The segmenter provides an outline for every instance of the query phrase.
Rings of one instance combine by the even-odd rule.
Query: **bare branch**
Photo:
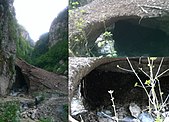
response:
[[[132,65],[128,57],[126,57],[131,69],[134,73],[137,78],[141,84],[146,93],[148,97],[150,102],[153,104],[153,103],[147,90],[144,85],[142,81],[138,75],[135,71],[135,70]]]
[[[163,56],[161,60],[161,61],[156,74],[155,77],[155,79],[158,75],[162,65],[164,58]]]

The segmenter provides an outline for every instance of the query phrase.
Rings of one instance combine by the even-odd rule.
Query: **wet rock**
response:
[[[148,113],[146,112],[144,112],[140,114],[138,118],[139,118],[140,122],[154,122],[154,120],[152,116]]]
[[[10,93],[10,96],[16,97],[16,95],[17,97],[20,92],[17,92],[13,91]]]
[[[77,99],[78,98],[73,98],[72,102],[71,103],[71,115],[75,116],[81,113],[84,113],[88,111],[86,110],[85,110],[84,106],[81,100]]]
[[[123,119],[118,121],[121,122],[139,122],[141,121],[133,117],[126,117]]]
[[[138,118],[139,114],[141,113],[141,109],[140,108],[137,104],[133,103],[130,103],[129,109],[131,113],[132,116],[136,118]]]

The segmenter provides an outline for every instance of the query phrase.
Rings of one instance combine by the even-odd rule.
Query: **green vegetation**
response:
[[[117,57],[117,51],[115,51],[114,44],[115,41],[114,41],[112,36],[114,35],[110,32],[109,31],[105,31],[101,36],[103,37],[100,37],[101,39],[95,41],[95,43],[97,43],[98,48],[100,52],[95,54],[95,55],[99,55],[98,54],[103,56],[110,57]]]
[[[54,122],[52,118],[48,117],[46,118],[40,118],[39,122]]]
[[[68,46],[68,42],[67,37],[68,39],[68,34],[67,30],[63,29],[62,28],[57,31],[61,32],[58,34],[60,35],[58,41],[57,39],[57,43],[50,48],[49,47],[49,33],[44,33],[46,34],[41,35],[35,46],[36,47],[32,47],[29,41],[24,38],[23,35],[24,31],[26,31],[23,27],[18,24],[14,18],[11,18],[9,22],[9,25],[10,39],[16,42],[16,56],[23,59],[29,63],[43,69],[53,72],[67,75],[66,74],[68,63],[67,56],[68,58],[68,51],[67,53]],[[67,12],[64,11],[60,13],[57,18],[57,21],[62,22],[62,20],[65,20],[67,16]],[[18,32],[18,36],[17,34]]]
[[[74,2],[71,0],[69,2],[69,9],[74,9],[80,6],[80,3],[77,1]]]
[[[20,35],[16,45],[17,47],[17,57],[19,57],[27,61],[27,62],[40,68],[42,68],[49,71],[57,73],[64,74],[67,69],[68,62],[67,59],[68,56],[67,51],[68,46],[67,45],[67,33],[63,33],[60,40],[53,46],[50,48],[48,47],[49,39],[49,33],[46,33],[41,36],[40,37],[36,44],[34,48],[30,46],[29,42],[28,42]]]
[[[68,46],[67,45],[67,40],[64,40],[60,41],[50,48],[49,51],[34,59],[33,64],[34,65],[44,69],[52,72],[59,73],[63,74],[65,70],[67,70],[68,61],[67,58],[68,57],[67,50]]]
[[[63,115],[63,122],[67,122],[68,114],[68,104],[64,104],[63,107],[64,112]]]
[[[49,33],[45,33],[41,35],[39,39],[36,43],[36,44],[32,53],[32,58],[34,59],[44,54],[48,51],[48,45],[49,37]]]
[[[15,42],[16,44],[16,56],[21,58],[27,61],[28,62],[32,61],[31,60],[31,56],[30,58],[33,49],[34,48],[30,46],[29,42],[22,37],[21,33],[22,29],[21,31],[22,26],[18,24],[15,18],[14,19],[10,12],[8,12],[9,19],[8,22],[9,27],[8,25],[9,36],[9,40],[11,40],[11,42]]]
[[[15,101],[7,101],[9,102],[1,103],[0,104],[0,122],[19,122],[19,103]]]
[[[148,109],[149,114],[154,116],[155,120],[155,122],[163,122],[163,118],[164,120],[162,113],[166,112],[165,107],[166,107],[168,103],[167,102],[169,98],[169,95],[166,96],[168,97],[165,97],[163,92],[162,91],[160,83],[159,78],[167,72],[169,71],[169,69],[167,69],[164,71],[160,72],[164,59],[165,58],[162,58],[160,63],[156,72],[154,74],[154,66],[155,68],[154,61],[158,58],[154,57],[148,57],[147,60],[148,64],[147,65],[149,69],[149,73],[148,74],[141,68],[138,69],[142,72],[142,73],[148,77],[149,78],[145,81],[144,81],[140,78],[138,74],[135,70],[133,65],[130,61],[128,57],[127,56],[127,60],[130,67],[130,69],[127,69],[120,67],[118,64],[117,67],[125,71],[129,72],[133,72],[137,78],[139,82],[136,82],[134,86],[135,87],[140,87],[144,89],[146,96],[147,94],[148,100],[148,104],[149,102]]]
[[[31,56],[33,49],[34,48],[30,46],[29,42],[28,42],[21,36],[19,36],[19,40],[18,38],[16,45],[17,50],[16,54],[18,58],[19,57],[25,60],[30,63],[31,61]]]
[[[32,53],[32,64],[36,66],[52,72],[62,74],[67,75],[67,71],[68,61],[68,30],[60,27],[61,28],[57,28],[57,31],[58,35],[57,40],[52,40],[56,42],[52,47],[50,47],[49,42],[49,33],[47,33],[43,34],[37,42],[34,49]],[[67,23],[67,17],[67,10],[63,10],[54,21],[53,23],[57,22],[60,23],[62,23],[60,22]],[[66,22],[64,22],[62,21],[66,21]]]

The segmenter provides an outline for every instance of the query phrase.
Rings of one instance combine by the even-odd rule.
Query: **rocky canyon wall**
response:
[[[13,5],[13,0],[0,0],[0,96],[5,96],[9,91],[15,79],[15,75],[14,62],[15,58],[16,48],[15,42],[17,38],[17,31],[16,26],[15,11]]]

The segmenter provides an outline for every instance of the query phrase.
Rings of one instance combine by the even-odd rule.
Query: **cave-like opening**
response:
[[[15,92],[19,92],[17,91],[21,92],[25,92],[28,93],[29,88],[29,84],[27,80],[24,76],[24,75],[21,71],[21,69],[17,66],[15,66],[16,73],[15,80],[14,85],[13,83],[12,90]]]
[[[95,69],[94,69],[81,80],[81,93],[83,98],[83,102],[86,108],[87,109],[91,110],[95,110],[98,108],[109,106],[111,105],[110,96],[111,95],[107,92],[110,90],[114,90],[113,96],[114,96],[117,107],[125,105],[127,110],[128,105],[133,102],[137,103],[140,107],[145,108],[148,104],[148,97],[147,97],[143,88],[138,87],[134,87],[134,86],[136,82],[140,83],[139,82],[135,75],[132,73],[116,72],[100,70],[99,67]],[[161,88],[164,93],[165,98],[168,93],[168,89],[169,85],[168,80],[169,80],[169,76],[165,76],[165,77],[160,78]],[[148,77],[141,73],[137,73],[143,82],[144,82],[149,79],[148,78]],[[155,89],[158,90],[158,89],[159,88]],[[114,68],[116,67],[111,67]]]
[[[156,25],[157,26],[151,26],[150,23],[154,24],[153,21],[149,20],[143,20],[140,22],[144,24],[140,24],[138,20],[120,20],[115,23],[115,27],[113,31],[112,29],[113,34],[113,38],[115,41],[115,48],[118,53],[119,56],[167,56],[169,53],[169,48],[168,50],[169,44],[169,36]],[[145,23],[147,22],[148,24]]]

